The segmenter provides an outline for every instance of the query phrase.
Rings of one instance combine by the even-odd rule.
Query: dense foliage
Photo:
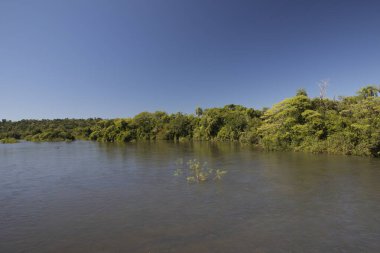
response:
[[[299,90],[295,96],[284,100],[269,109],[257,110],[233,104],[220,108],[196,109],[195,114],[186,115],[181,113],[169,114],[160,111],[152,113],[143,112],[132,118],[114,119],[67,119],[45,120],[23,120],[15,122],[4,120],[0,121],[0,142],[14,142],[21,139],[32,141],[71,141],[76,139],[93,140],[104,142],[127,142],[139,140],[179,140],[236,141],[255,144],[269,150],[300,150],[304,151],[371,156],[380,156],[380,100],[378,96],[380,88],[375,86],[367,86],[358,91],[357,96],[341,97],[337,100],[332,100],[325,98],[309,98],[305,90]]]

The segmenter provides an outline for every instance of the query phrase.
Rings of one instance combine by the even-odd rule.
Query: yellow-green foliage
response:
[[[19,142],[14,138],[3,138],[5,139],[1,139],[0,142],[0,143],[7,144],[13,144]]]
[[[380,156],[380,99],[372,87],[369,92],[367,88],[361,91],[359,96],[342,98],[337,101],[333,101],[326,99],[311,99],[303,94],[285,100],[273,106],[272,108],[265,112],[262,118],[263,122],[259,130],[260,140],[260,144],[267,149],[272,150],[281,150],[285,149],[294,150],[300,150],[314,152],[324,152],[338,154],[343,154],[371,156]]]
[[[360,89],[356,96],[344,97],[334,100],[308,97],[306,91],[301,89],[293,97],[287,98],[268,109],[258,110],[237,105],[231,104],[220,108],[196,109],[195,114],[184,114],[180,113],[170,114],[159,111],[153,113],[143,112],[132,118],[105,119],[68,119],[46,120],[24,120],[13,122],[5,120],[0,121],[0,140],[10,138],[34,141],[69,141],[79,139],[106,142],[127,142],[139,140],[163,140],[186,141],[190,140],[209,141],[236,141],[258,145],[268,150],[288,150],[371,156],[380,156],[380,101],[378,96],[380,89],[376,86],[370,85]]]

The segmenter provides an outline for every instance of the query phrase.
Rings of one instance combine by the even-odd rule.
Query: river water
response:
[[[162,252],[321,252],[380,252],[380,159],[281,152],[260,152],[251,147],[228,143],[177,143],[159,142],[153,143],[105,144],[93,142],[76,141],[71,143],[24,143],[0,145],[0,252],[9,253],[16,252],[35,253],[54,252],[77,253],[92,252],[143,252],[147,253]],[[173,176],[177,158],[205,160],[211,168],[222,168],[229,171],[221,181],[196,184],[188,184],[185,178]]]

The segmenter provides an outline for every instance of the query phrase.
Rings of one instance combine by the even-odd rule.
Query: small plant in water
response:
[[[202,163],[196,159],[193,159],[189,160],[185,165],[182,158],[176,161],[177,167],[174,173],[174,176],[179,176],[184,175],[186,176],[186,180],[190,183],[199,183],[212,180],[216,181],[217,180],[221,180],[223,177],[227,172],[226,170],[218,169],[213,169],[208,167],[206,162]]]

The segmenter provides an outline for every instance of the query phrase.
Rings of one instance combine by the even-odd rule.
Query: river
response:
[[[357,157],[322,155],[288,152],[262,152],[251,147],[232,143],[189,143],[145,142],[122,144],[105,144],[93,142],[77,141],[70,143],[34,143],[28,142],[0,145],[0,251],[5,253],[22,252],[32,253],[59,252],[72,253],[129,252],[133,253],[176,252],[192,253],[215,252],[380,252],[380,159]],[[206,161],[211,168],[221,168],[228,171],[222,180],[189,184],[185,178],[173,176],[178,158]]]

